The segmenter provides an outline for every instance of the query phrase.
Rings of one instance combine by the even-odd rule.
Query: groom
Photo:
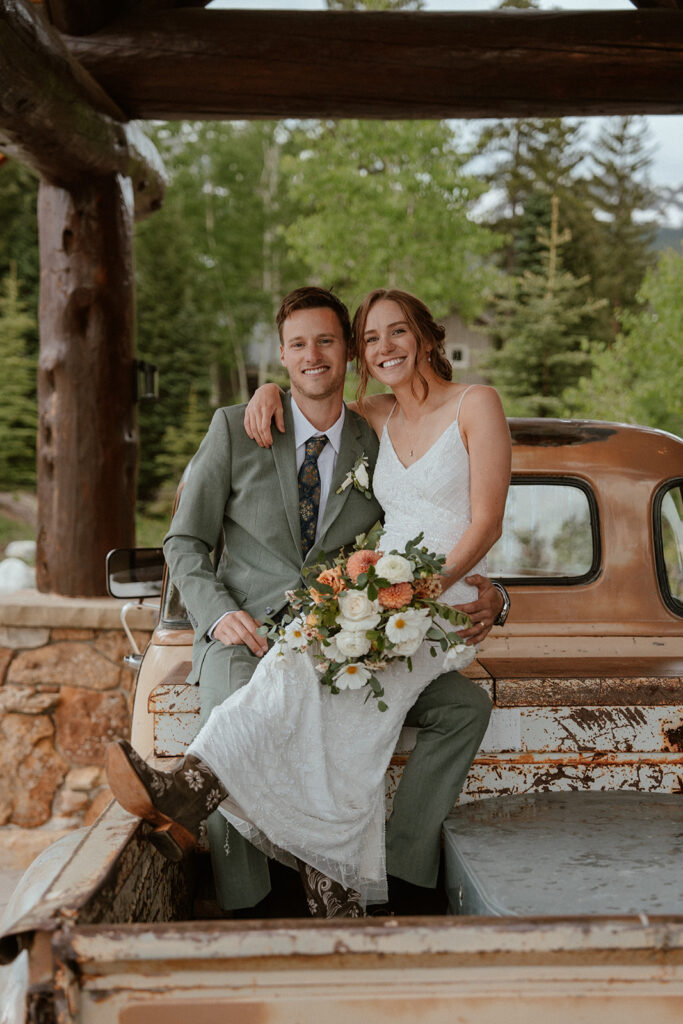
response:
[[[163,548],[172,580],[178,587],[195,630],[192,678],[199,683],[202,725],[213,707],[248,681],[268,646],[258,631],[263,615],[277,616],[286,606],[285,592],[301,585],[302,568],[323,554],[331,559],[381,517],[381,507],[353,487],[339,488],[357,461],[365,455],[373,472],[379,442],[368,424],[342,404],[350,334],[349,311],[335,295],[321,288],[303,286],[284,298],[277,315],[281,361],[289,373],[291,392],[284,400],[285,433],[274,432],[272,448],[261,448],[243,431],[244,406],[219,408],[193,460]],[[417,887],[435,887],[439,865],[441,825],[461,789],[488,722],[491,704],[484,691],[455,671],[430,682],[408,715],[405,724],[422,727],[399,786],[387,828],[387,870],[391,876]],[[266,896],[270,888],[267,859],[233,829],[217,811],[207,821],[218,900],[224,909],[250,908]],[[472,637],[481,640],[503,608],[502,594],[488,581],[476,576],[480,599],[466,608],[480,625],[471,630]],[[223,548],[217,566],[211,557],[222,534]]]

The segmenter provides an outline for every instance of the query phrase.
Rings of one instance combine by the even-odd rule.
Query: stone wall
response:
[[[131,648],[119,620],[122,602],[111,599],[74,599],[23,591],[0,599],[0,822],[2,866],[23,868],[41,848],[66,831],[92,822],[111,799],[103,772],[104,749],[114,737],[129,735],[135,674],[122,661]],[[147,643],[157,615],[153,608],[134,609],[129,623],[141,651]]]

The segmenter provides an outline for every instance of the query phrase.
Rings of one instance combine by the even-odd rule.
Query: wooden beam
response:
[[[639,9],[668,9],[670,10],[683,9],[683,0],[629,0],[633,5]]]
[[[43,0],[46,13],[50,21],[59,31],[77,36],[89,34],[102,28],[114,21],[130,14],[164,10],[181,7],[204,7],[210,0]]]
[[[22,0],[0,0],[0,148],[32,167],[45,179],[65,186],[78,185],[85,177],[118,174],[128,177],[132,183],[130,198],[139,217],[161,206],[166,180],[161,161],[153,145],[137,126],[124,124],[125,115],[96,82],[70,56],[57,32],[46,23],[40,13]]]
[[[506,11],[481,14],[370,12],[329,12],[182,10],[166,12],[163,17],[139,16],[83,39],[68,38],[69,49],[132,118],[363,117],[372,118],[546,116],[643,113],[679,113],[683,111],[683,16],[677,11],[559,12]]]

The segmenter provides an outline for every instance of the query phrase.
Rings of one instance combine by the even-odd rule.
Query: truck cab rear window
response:
[[[597,504],[590,488],[581,481],[570,481],[565,478],[536,478],[514,477],[507,498],[502,535],[489,554],[487,561],[489,574],[505,581],[524,583],[585,583],[594,577],[600,567],[600,554]]]
[[[661,592],[667,606],[678,615],[683,615],[683,480],[677,480],[665,484],[656,495],[654,505],[654,531],[657,572]]]

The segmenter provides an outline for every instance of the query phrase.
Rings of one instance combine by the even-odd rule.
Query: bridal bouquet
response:
[[[430,652],[435,656],[437,643],[443,651],[464,652],[467,646],[453,626],[470,626],[469,616],[437,601],[442,589],[438,577],[445,564],[445,556],[435,554],[422,545],[423,533],[407,543],[404,550],[384,552],[368,545],[379,534],[374,531],[357,539],[355,549],[347,556],[342,552],[331,565],[319,564],[310,568],[304,588],[288,592],[289,606],[280,623],[269,628],[268,633],[279,645],[281,654],[311,648],[322,683],[335,694],[344,689],[368,688],[368,697],[375,697],[379,711],[385,711],[384,692],[378,676],[391,660],[406,661],[412,672],[411,658],[425,639],[434,642]]]

